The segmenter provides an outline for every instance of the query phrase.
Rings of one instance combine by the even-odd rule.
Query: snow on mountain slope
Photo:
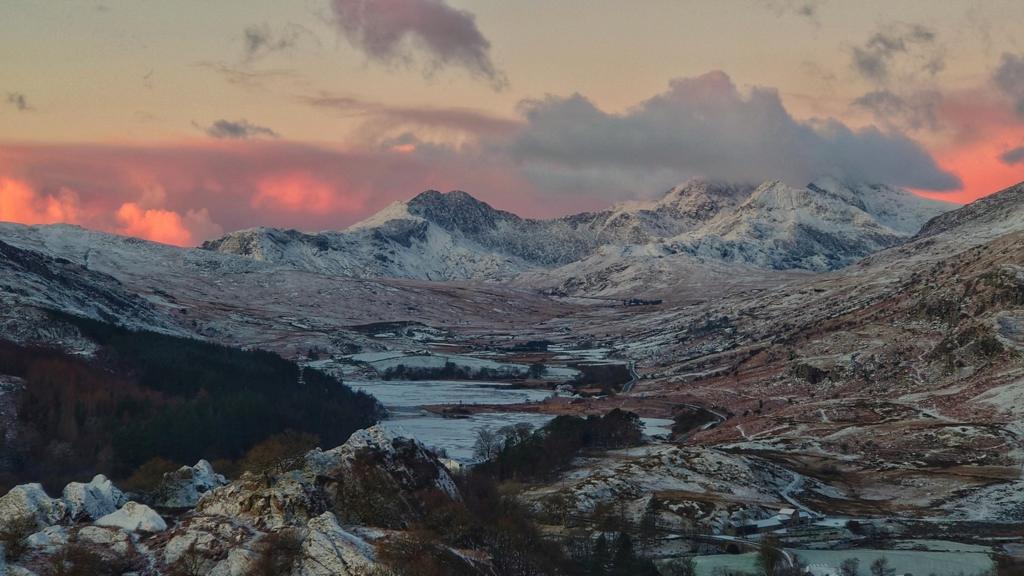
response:
[[[454,235],[437,226],[418,218],[389,219],[377,225],[356,229],[350,232],[329,232],[307,234],[293,230],[259,228],[240,231],[204,244],[203,249],[244,256],[257,260],[321,273],[365,278],[390,277],[441,280],[462,278],[495,279],[526,269],[528,265],[513,257],[495,253],[466,238]]]
[[[473,279],[493,280],[508,277],[532,267],[558,265],[575,260],[592,250],[595,244],[576,232],[570,223],[529,220],[495,209],[463,192],[440,193],[428,190],[406,203],[393,204],[381,212],[343,232],[324,232],[316,234],[261,228],[236,232],[202,245],[207,250],[238,255],[312,271],[366,278],[393,277],[434,280]]]
[[[996,193],[980,199],[958,210],[937,216],[926,224],[917,235],[918,238],[926,238],[952,231],[957,231],[959,236],[969,235],[976,239],[990,239],[1019,229],[1024,221],[1024,181]]]
[[[28,336],[54,334],[63,340],[75,336],[59,333],[59,327],[45,326],[45,315],[31,310],[52,309],[104,319],[134,328],[178,333],[240,347],[258,347],[294,357],[313,349],[344,354],[363,346],[378,350],[380,344],[357,327],[370,323],[432,318],[439,324],[462,328],[485,326],[493,330],[497,313],[508,327],[565,307],[533,292],[514,291],[490,284],[482,288],[408,280],[355,278],[333,274],[321,274],[287,265],[198,249],[186,249],[64,225],[29,226],[0,222],[0,241],[17,255],[0,255],[0,329],[9,332],[12,326]]]
[[[514,280],[513,284],[539,289],[549,294],[570,296],[625,297],[641,296],[664,299],[674,304],[703,300],[713,295],[723,286],[749,285],[759,287],[783,281],[800,272],[783,272],[756,268],[745,264],[715,260],[702,260],[684,252],[677,252],[667,243],[650,243],[641,245],[604,245],[588,257],[555,269],[536,269],[523,273]]]
[[[917,231],[928,219],[952,207],[883,186],[846,186],[831,178],[802,188],[794,188],[779,182],[767,182],[758,187],[748,199],[731,211],[720,214],[699,228],[674,238],[671,243],[679,249],[706,260],[717,259],[742,263],[769,269],[802,269],[822,271],[843,267],[860,258],[900,243]]]
[[[21,307],[26,305],[64,311],[109,322],[138,327],[144,326],[155,330],[175,332],[166,313],[125,286],[115,278],[105,273],[89,269],[64,257],[37,252],[17,245],[17,238],[9,238],[6,232],[13,230],[15,225],[0,224],[0,303],[3,309],[0,315],[8,335],[16,337],[26,313]]]
[[[605,245],[585,258],[552,270],[535,270],[522,274],[516,282],[559,293],[611,296],[642,293],[687,300],[699,297],[700,287],[708,283],[742,281],[752,283],[783,281],[794,274],[772,275],[771,271],[823,271],[839,268],[865,256],[904,241],[931,217],[955,206],[924,199],[904,191],[884,186],[846,185],[834,179],[822,179],[804,188],[794,188],[772,181],[753,189],[717,187],[698,182],[674,189],[661,202],[622,212],[634,218],[655,212],[678,224],[679,235],[668,239],[654,239],[641,246]]]
[[[940,214],[957,209],[959,205],[920,197],[904,190],[884,185],[872,185],[852,183],[844,183],[834,178],[827,177],[816,180],[808,185],[809,189],[832,195],[870,215],[881,224],[901,234],[909,236],[915,234],[931,219]]]
[[[753,186],[733,185],[697,180],[684,183],[669,190],[664,197],[656,202],[642,204],[632,203],[619,205],[604,213],[596,221],[600,223],[602,240],[618,244],[636,244],[673,236],[698,228],[720,213],[732,210],[751,194]]]
[[[540,287],[609,285],[613,273],[623,282],[638,282],[664,268],[673,269],[672,260],[689,270],[691,263],[681,264],[683,253],[702,263],[723,262],[770,270],[803,269],[817,271],[839,268],[875,251],[897,244],[915,233],[928,219],[953,207],[882,185],[852,185],[824,178],[804,188],[792,188],[773,181],[757,187],[694,180],[673,188],[659,201],[621,204],[604,211],[578,214],[550,220],[526,219],[494,208],[464,192],[427,191],[404,203],[396,203],[345,231],[314,234],[261,228],[237,232],[204,244],[203,248],[317,272],[366,278],[391,277],[438,280],[496,280],[519,276],[542,279]],[[591,278],[581,283],[574,279],[579,273]],[[642,268],[632,275],[627,270],[636,264]]]

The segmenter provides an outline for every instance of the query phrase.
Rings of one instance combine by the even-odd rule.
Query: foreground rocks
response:
[[[376,548],[382,538],[399,538],[421,509],[423,494],[459,501],[460,496],[454,480],[440,461],[416,441],[393,437],[380,427],[357,431],[346,443],[330,450],[315,449],[302,456],[260,472],[248,472],[230,484],[205,461],[170,472],[152,495],[126,495],[101,474],[88,483],[69,483],[60,498],[50,498],[39,484],[19,485],[0,499],[0,526],[24,525],[18,544],[25,548],[7,567],[7,574],[47,574],[74,549],[78,562],[94,562],[116,573],[132,572],[144,576],[168,574],[208,574],[216,576],[237,576],[265,571],[268,563],[285,567],[285,573],[301,576],[369,576],[389,573],[379,563]]]
[[[103,475],[96,475],[89,484],[74,482],[67,485],[63,491],[63,499],[67,507],[67,511],[71,520],[77,520],[88,519],[95,520],[112,513],[126,503],[127,499],[121,490],[114,486],[112,482]]]

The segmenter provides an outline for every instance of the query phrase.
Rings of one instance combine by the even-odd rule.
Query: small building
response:
[[[794,508],[781,508],[776,515],[764,519],[740,523],[730,526],[729,532],[737,536],[747,536],[774,532],[785,529],[806,525],[813,521],[812,517]]]

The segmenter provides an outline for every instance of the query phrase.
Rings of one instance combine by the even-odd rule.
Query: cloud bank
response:
[[[450,6],[443,0],[333,0],[331,4],[338,30],[355,47],[372,60],[387,64],[410,63],[415,60],[414,53],[420,53],[425,59],[427,73],[449,66],[461,67],[474,76],[489,81],[497,90],[506,87],[507,80],[502,72],[495,67],[490,56],[490,43],[478,28],[473,14]]]
[[[572,186],[574,173],[595,175],[613,168],[624,182],[646,182],[652,174],[675,181],[694,176],[733,181],[758,181],[777,178],[799,186],[825,174],[916,188],[947,191],[961,185],[956,176],[941,169],[919,144],[898,133],[869,128],[855,131],[835,119],[808,122],[797,121],[786,111],[776,91],[757,87],[744,96],[725,73],[713,72],[697,77],[672,80],[668,91],[647,100],[624,114],[605,113],[580,94],[566,98],[550,97],[524,105],[527,124],[506,146],[512,157],[523,164],[539,188]]]

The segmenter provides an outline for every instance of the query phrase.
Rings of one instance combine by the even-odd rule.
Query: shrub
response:
[[[462,557],[454,553],[436,539],[434,534],[418,531],[387,540],[379,549],[379,558],[397,574],[408,576],[475,576],[480,573]]]
[[[160,485],[163,479],[164,474],[175,471],[182,466],[160,457],[154,457],[147,461],[139,467],[125,480],[121,483],[123,488],[132,491],[146,493],[150,493],[156,490]]]
[[[258,556],[250,567],[248,576],[289,576],[302,552],[302,540],[296,532],[291,530],[282,530],[265,535],[260,541],[258,547]]]
[[[268,469],[283,461],[295,458],[303,455],[311,449],[317,446],[319,440],[314,434],[287,430],[269,437],[252,447],[238,464],[241,471],[260,472]]]
[[[135,559],[116,557],[106,558],[102,555],[84,546],[76,544],[68,544],[48,558],[44,570],[45,576],[119,576],[123,573],[139,568],[131,561]]]
[[[37,527],[34,519],[29,516],[25,516],[16,518],[5,525],[0,527],[0,542],[3,546],[3,550],[7,560],[16,561],[27,551],[28,547],[26,540],[29,536],[36,532]]]

